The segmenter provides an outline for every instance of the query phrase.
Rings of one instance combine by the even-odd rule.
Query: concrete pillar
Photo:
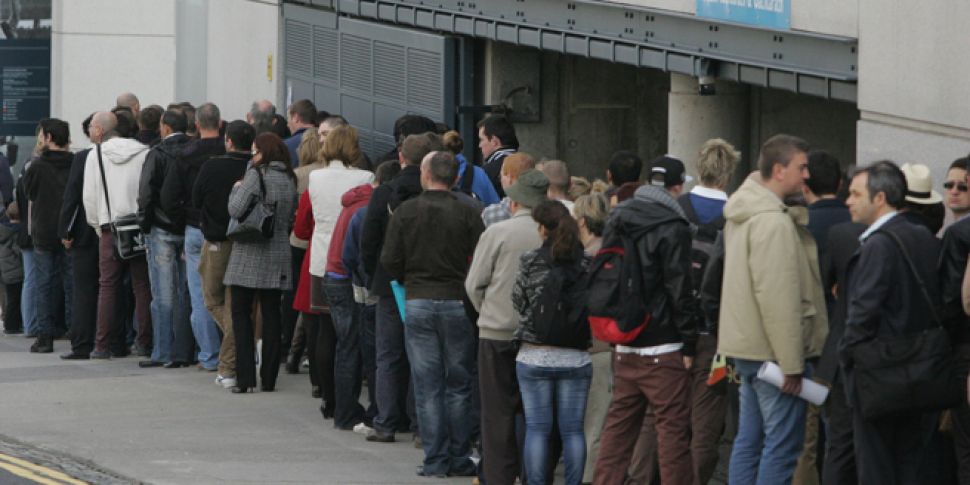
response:
[[[738,150],[742,151],[742,165],[754,159],[757,154],[749,153],[747,142],[749,135],[749,90],[745,85],[718,81],[715,95],[705,96],[698,95],[698,81],[695,77],[679,74],[671,74],[671,81],[668,108],[668,124],[667,153],[682,160],[686,165],[688,173],[696,178],[697,174],[694,164],[700,147],[707,140],[713,138],[722,138],[733,144]]]

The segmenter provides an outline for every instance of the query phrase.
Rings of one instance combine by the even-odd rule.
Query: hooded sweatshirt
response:
[[[101,146],[104,171],[110,199],[110,217],[102,182],[97,146],[89,152],[85,167],[82,198],[88,223],[100,234],[100,227],[111,222],[118,217],[137,213],[138,207],[137,201],[140,176],[149,148],[134,139],[115,137],[103,142]]]
[[[341,200],[342,210],[335,225],[329,247],[327,256],[326,273],[349,277],[350,273],[343,265],[342,256],[344,241],[351,219],[359,208],[366,207],[374,190],[373,186],[369,183],[353,187],[342,195]]]
[[[38,159],[33,162],[25,174],[24,186],[26,195],[30,203],[30,233],[35,247],[48,250],[56,250],[62,248],[58,231],[58,225],[61,207],[74,156],[72,152],[45,150]]]
[[[759,361],[776,361],[787,376],[803,372],[805,359],[820,355],[828,329],[827,315],[819,270],[816,245],[807,228],[808,212],[804,207],[788,207],[772,192],[761,183],[759,175],[753,174],[730,198],[725,207],[725,256],[723,280],[731,283],[723,285],[719,318],[719,353],[727,357]]]

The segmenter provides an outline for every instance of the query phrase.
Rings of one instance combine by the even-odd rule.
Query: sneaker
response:
[[[261,365],[261,361],[262,339],[260,339],[256,342],[255,353],[255,357],[256,375],[260,375]]]
[[[236,386],[236,379],[232,377],[225,377],[218,374],[214,381],[216,385],[219,385],[226,389],[228,389]]]
[[[360,434],[367,435],[374,431],[373,428],[362,422],[353,427],[353,432]]]
[[[380,432],[375,429],[366,436],[366,441],[370,442],[374,442],[389,443],[395,442],[395,436],[392,434],[385,434]]]
[[[305,369],[309,369],[310,365],[309,363],[309,359],[305,358],[302,362],[300,366],[300,367]]]

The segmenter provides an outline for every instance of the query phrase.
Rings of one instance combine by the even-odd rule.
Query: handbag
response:
[[[858,344],[852,351],[854,386],[858,405],[864,418],[875,419],[906,413],[934,412],[954,407],[965,398],[952,354],[949,336],[943,326],[936,308],[914,264],[898,236],[888,231],[878,231],[891,237],[899,248],[929,307],[934,326],[920,332],[874,339]]]
[[[265,203],[266,190],[262,172],[258,168],[254,168],[258,176],[260,191],[258,195],[251,198],[249,205],[239,218],[231,218],[228,225],[226,234],[229,239],[235,242],[265,242],[272,238],[275,225],[275,203]]]
[[[98,160],[107,211],[109,216],[111,229],[114,236],[115,247],[119,257],[125,260],[134,258],[146,254],[145,238],[138,223],[136,214],[121,215],[116,218],[112,217],[109,197],[101,149],[101,144],[97,144],[97,150]]]

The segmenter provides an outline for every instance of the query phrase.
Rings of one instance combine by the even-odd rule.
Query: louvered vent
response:
[[[384,133],[375,133],[374,138],[374,150],[370,153],[374,153],[376,156],[380,156],[390,151],[396,147],[396,144],[392,135]]]
[[[311,44],[311,29],[309,25],[304,23],[291,20],[286,20],[285,51],[286,67],[289,71],[307,76],[310,76],[312,71]]]
[[[440,54],[417,49],[408,49],[407,103],[417,109],[435,112],[439,111],[442,103],[442,70]]]
[[[403,100],[405,96],[405,48],[384,42],[374,41],[374,95],[389,98],[395,100]]]
[[[314,77],[331,81],[336,83],[338,79],[339,45],[339,37],[337,31],[326,28],[315,26],[313,29],[313,50],[314,58],[313,73]]]
[[[341,88],[363,93],[370,95],[372,75],[370,69],[371,63],[370,40],[350,35],[342,34],[341,38],[340,51],[340,78]]]
[[[372,156],[376,153],[374,149],[374,134],[371,130],[359,129],[359,144],[361,151],[368,154]]]

